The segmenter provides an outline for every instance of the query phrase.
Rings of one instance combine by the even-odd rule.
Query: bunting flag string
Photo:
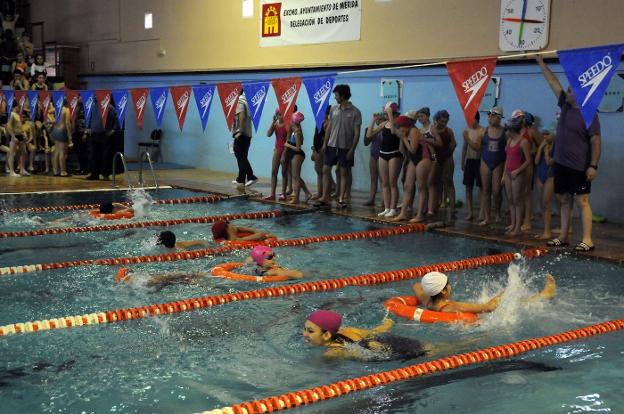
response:
[[[269,82],[267,81],[260,82],[248,82],[243,84],[243,89],[248,102],[254,128],[256,132],[257,132],[265,101],[268,94]]]
[[[47,91],[43,90],[45,91],[39,91],[38,94],[38,98],[40,103],[41,101],[43,120],[47,119],[47,113],[48,109],[51,99],[51,91]]]
[[[209,116],[211,104],[213,99],[215,88],[215,84],[209,85],[202,85],[193,87],[193,94],[195,98],[202,126],[202,131],[206,131],[205,130]]]
[[[363,71],[368,72],[390,68],[374,68],[302,77],[280,78],[242,82],[229,82],[182,86],[120,89],[37,91],[0,90],[0,98],[5,100],[8,113],[16,104],[21,112],[28,99],[33,119],[36,115],[36,107],[40,102],[45,113],[52,103],[59,120],[64,98],[68,102],[72,118],[76,118],[79,101],[82,100],[87,127],[91,127],[91,118],[94,102],[98,103],[103,124],[106,119],[112,97],[120,126],[124,126],[129,95],[132,99],[137,127],[142,129],[148,95],[155,117],[157,128],[161,128],[169,93],[172,97],[180,131],[183,129],[192,93],[195,100],[203,132],[206,128],[212,103],[217,90],[228,128],[232,129],[241,91],[244,91],[254,129],[258,131],[270,83],[275,91],[279,111],[283,114],[285,125],[288,129],[302,82],[305,86],[317,128],[321,129],[337,76]],[[623,43],[586,48],[555,51],[542,51],[523,55],[541,55],[556,52],[574,93],[587,126],[595,119],[597,110],[612,77],[619,66],[624,47]],[[433,62],[424,64],[403,66],[399,68],[412,68],[445,64],[468,125],[472,124],[496,66],[497,59],[513,58],[521,55],[505,55],[497,57],[449,62]]]

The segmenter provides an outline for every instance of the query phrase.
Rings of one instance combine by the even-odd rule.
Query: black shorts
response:
[[[466,163],[464,169],[463,180],[463,184],[466,186],[473,187],[476,183],[476,186],[481,187],[480,165],[481,161],[480,159],[466,159]]]
[[[332,147],[327,147],[324,158],[324,164],[330,166],[336,165],[337,164],[342,167],[354,167],[354,161],[352,158],[351,160],[347,159],[347,154],[349,150],[340,148]]]
[[[587,180],[586,174],[584,171],[580,171],[555,163],[554,166],[554,192],[557,194],[562,194],[566,193],[575,195],[588,194],[591,192],[591,182]]]

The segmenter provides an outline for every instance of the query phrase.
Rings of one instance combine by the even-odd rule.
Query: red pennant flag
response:
[[[496,64],[496,58],[485,58],[487,59],[451,62],[447,63],[447,69],[450,77],[463,110],[468,126],[472,125],[477,111],[480,105],[490,79],[494,71]]]
[[[47,119],[47,113],[48,107],[51,101],[51,92],[49,91],[39,91],[38,94],[39,101],[42,106],[42,109],[43,119]]]
[[[273,79],[272,83],[278,102],[278,107],[280,112],[283,116],[285,127],[288,130],[292,114],[294,110],[295,103],[301,86],[301,78],[296,77],[294,78],[283,78]]]
[[[75,120],[77,116],[78,111],[77,113],[78,103],[80,98],[79,96],[79,92],[80,91],[67,89],[65,92],[66,97],[69,105],[70,111],[70,115],[73,121],[74,120]],[[44,114],[46,113],[44,109]]]
[[[142,125],[144,116],[144,109],[147,102],[148,95],[149,91],[148,88],[136,88],[130,90],[134,106],[137,125],[138,129],[142,129]]]
[[[112,90],[96,90],[95,94],[98,106],[100,110],[102,123],[103,128],[106,124],[107,115],[109,108],[109,103],[110,105]]]
[[[221,83],[217,84],[217,88],[228,127],[230,130],[232,129],[233,121],[236,112],[236,108],[242,86],[241,82],[233,82],[229,83]]]
[[[170,87],[170,92],[173,99],[175,109],[178,120],[179,125],[181,132],[182,132],[187,110],[191,95],[192,90],[192,86],[176,86],[174,87]]]
[[[26,103],[27,91],[20,90],[16,90],[18,91],[15,91],[15,101],[14,105],[18,107],[19,109],[19,113],[21,114]]]

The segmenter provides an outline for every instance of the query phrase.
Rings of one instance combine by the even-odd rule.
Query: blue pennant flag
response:
[[[243,88],[249,107],[255,131],[257,132],[261,116],[266,99],[269,89],[270,81],[263,81],[261,82],[249,82],[243,84]]]
[[[157,126],[160,130],[161,126],[168,95],[168,87],[155,87],[150,89],[150,97],[154,114],[156,120]]]
[[[4,97],[6,102],[6,107],[7,114],[11,115],[10,114],[12,110],[14,103],[15,95],[13,90],[3,90]]]
[[[58,91],[54,90],[56,91],[52,91],[52,102],[55,108],[55,112],[56,122],[60,122],[61,116],[63,104],[66,98],[65,92],[63,91]]]
[[[126,112],[128,101],[128,96],[129,94],[127,89],[123,90],[112,90],[113,101],[114,100],[120,128],[123,128]]]
[[[313,112],[315,117],[317,129],[321,129],[325,116],[325,112],[328,106],[336,77],[336,74],[331,74],[322,77],[304,78],[303,81],[306,87]]]
[[[85,90],[79,92],[82,100],[86,125],[87,128],[90,128],[91,117],[91,113],[94,107],[95,101],[95,92],[92,90]],[[57,103],[57,98],[55,94],[57,92],[64,92],[62,91],[52,91],[53,99],[55,107],[57,111],[57,120],[60,119],[60,107]],[[61,105],[62,107],[62,100]]]
[[[38,92],[33,90],[29,91],[28,91],[27,95],[29,100],[29,104],[31,113],[31,119],[34,123],[36,116],[37,112],[38,96]]]
[[[202,126],[203,132],[205,130],[209,116],[211,104],[215,93],[215,84],[206,85],[196,86],[193,87],[193,94],[195,98]]]
[[[569,81],[587,127],[590,126],[610,80],[618,67],[624,48],[624,44],[616,44],[596,47],[558,51],[559,59]]]

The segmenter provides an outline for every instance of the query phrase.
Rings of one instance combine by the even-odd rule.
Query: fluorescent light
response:
[[[253,4],[254,0],[242,0],[242,17],[245,18],[249,18],[253,17]]]
[[[147,29],[152,29],[153,26],[152,13],[145,13],[144,18],[144,28]]]

